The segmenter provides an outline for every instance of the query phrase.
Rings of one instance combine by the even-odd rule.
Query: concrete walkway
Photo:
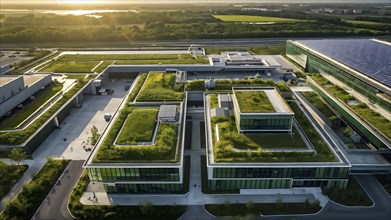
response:
[[[113,96],[86,96],[82,108],[73,108],[70,114],[61,125],[61,129],[54,130],[49,136],[32,155],[33,160],[27,161],[29,168],[21,178],[17,182],[8,194],[1,200],[0,211],[2,211],[6,202],[13,199],[22,188],[25,183],[29,182],[32,178],[43,166],[47,162],[47,158],[51,157],[64,159],[83,160],[87,158],[90,152],[86,152],[83,148],[83,140],[85,143],[90,135],[90,130],[94,124],[101,133],[107,124],[103,118],[103,117],[106,112],[114,112],[118,107],[121,102],[126,91],[123,88],[125,81],[115,81],[104,86],[106,87],[115,89]],[[11,162],[7,159],[3,161]]]

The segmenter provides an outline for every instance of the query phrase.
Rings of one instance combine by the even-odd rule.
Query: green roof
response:
[[[235,93],[239,106],[241,112],[244,113],[271,113],[276,112],[272,104],[264,91],[256,90],[258,91],[235,91]]]

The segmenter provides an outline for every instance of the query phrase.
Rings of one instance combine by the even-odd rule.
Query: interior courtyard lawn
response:
[[[214,17],[219,19],[223,21],[230,22],[305,22],[308,20],[291,19],[287,18],[273,17],[261,16],[241,15],[214,15]]]
[[[149,109],[147,110],[141,109],[139,110],[135,110],[131,113],[128,116],[123,127],[122,128],[115,144],[124,145],[133,145],[139,142],[148,142],[152,140],[153,134],[155,129],[158,110],[156,109]]]
[[[137,101],[181,101],[183,98],[183,85],[179,85],[174,87],[174,83],[176,75],[175,74],[159,73],[155,72],[149,74],[138,96]]]
[[[65,73],[90,73],[92,69],[100,63],[99,61],[55,61],[47,66],[40,70],[40,72],[46,72]]]
[[[0,123],[0,128],[1,130],[12,129],[16,128],[20,124],[36,111],[46,102],[57,93],[62,89],[63,85],[59,83],[56,82],[51,85],[43,90],[40,91],[34,95],[36,98],[35,100],[25,105],[24,108],[17,111]]]
[[[265,92],[263,91],[235,91],[235,95],[236,95],[240,110],[243,113],[251,113],[255,112],[260,113],[264,113],[276,112]]]

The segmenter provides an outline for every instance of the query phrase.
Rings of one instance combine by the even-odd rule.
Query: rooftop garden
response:
[[[103,141],[93,161],[98,163],[107,162],[150,162],[177,162],[176,153],[178,138],[178,124],[170,124],[160,123],[156,139],[153,145],[120,146],[113,146],[115,139],[120,132],[127,117],[138,111],[144,111],[148,109],[145,109],[128,107],[121,110],[116,120]],[[140,132],[129,129],[128,134],[134,137],[140,134]],[[136,124],[144,123],[145,119],[143,118],[138,118]],[[146,133],[153,132],[143,129]],[[143,138],[147,136],[142,134]],[[140,127],[136,128],[140,130]]]
[[[387,119],[367,106],[366,104],[360,101],[350,94],[343,89],[336,85],[334,85],[328,80],[321,76],[322,75],[316,74],[318,75],[312,75],[311,78],[323,86],[323,88],[340,100],[344,103],[346,107],[350,108],[359,117],[364,121],[368,122],[370,124],[379,131],[387,137],[391,139],[391,121]],[[348,101],[353,101],[357,104],[351,105],[347,105]]]
[[[52,105],[41,115],[33,121],[33,122],[23,129],[8,131],[0,132],[0,144],[11,145],[15,145],[23,143],[25,141],[37,130],[51,117],[71,98],[82,88],[88,83],[90,79],[94,78],[96,76],[91,76],[82,78],[77,80],[77,83],[56,102]],[[69,75],[68,78],[72,78]]]
[[[93,68],[94,68],[100,64],[100,62],[98,61],[56,61],[51,63],[47,66],[40,70],[40,72],[46,72],[65,73],[91,73]]]
[[[291,148],[306,147],[302,139],[297,132],[293,129],[293,136],[274,135],[266,134],[250,135],[238,134],[235,125],[235,118],[232,116],[225,116],[213,117],[211,120],[212,133],[214,146],[213,145],[214,159],[215,162],[336,162],[337,159],[328,146],[316,131],[304,114],[295,103],[289,103],[295,114],[295,117],[302,129],[313,145],[317,153],[316,155],[310,152],[280,152],[266,151],[263,149],[272,148]],[[219,134],[219,141],[217,141],[216,132],[215,133],[216,124],[218,124]]]
[[[235,93],[239,106],[241,112],[244,113],[269,113],[276,112],[265,92],[263,91],[235,91]]]
[[[211,94],[209,95],[210,107],[211,109],[216,108],[220,107],[219,106],[218,95],[216,94]]]
[[[214,90],[232,90],[232,87],[249,86],[273,86],[275,81],[271,80],[253,79],[249,79],[235,80],[231,79],[233,80],[215,80],[215,84],[216,86]],[[187,83],[186,84],[185,89],[189,91],[202,91],[206,90],[204,84],[205,80],[193,80]]]
[[[171,74],[154,72],[149,74],[137,98],[137,101],[179,101],[183,100],[183,85],[175,85],[175,74]]]
[[[148,75],[148,73],[143,73],[138,76],[138,79],[133,89],[130,94],[129,93],[128,100],[126,101],[130,102],[133,102],[137,96]]]
[[[122,145],[133,145],[139,142],[148,142],[152,140],[154,129],[156,125],[156,121],[158,110],[156,109],[141,109],[143,110],[137,109],[139,110],[135,110],[130,114],[129,114],[118,136],[117,140],[115,144]]]

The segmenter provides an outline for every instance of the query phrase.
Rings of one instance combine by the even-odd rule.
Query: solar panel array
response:
[[[391,88],[391,46],[387,44],[367,39],[327,39],[323,40],[299,40],[297,42],[333,59],[348,66],[385,85]]]

